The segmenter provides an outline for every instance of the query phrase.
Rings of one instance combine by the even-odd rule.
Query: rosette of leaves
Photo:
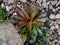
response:
[[[8,19],[9,14],[10,15],[6,10],[4,7],[3,9],[0,5],[0,20],[4,20]]]
[[[25,44],[28,42],[29,43],[34,45],[40,45],[40,42],[43,45],[43,44],[45,41],[44,40],[46,40],[45,36],[46,37],[46,32],[44,30],[41,29],[42,26],[45,24],[39,20],[41,20],[41,18],[39,13],[42,11],[40,9],[37,9],[37,8],[34,10],[31,9],[30,6],[26,4],[27,6],[26,7],[22,7],[22,8],[15,5],[13,9],[14,9],[14,12],[16,12],[17,13],[17,15],[13,15],[11,17],[15,22],[19,28],[20,29],[19,32],[22,35],[22,38],[25,43]],[[44,37],[41,36],[43,35]],[[41,40],[39,41],[39,40]],[[37,43],[37,42],[39,42]],[[41,42],[42,42],[42,43]],[[29,45],[29,44],[28,45]],[[45,45],[45,44],[44,45]]]

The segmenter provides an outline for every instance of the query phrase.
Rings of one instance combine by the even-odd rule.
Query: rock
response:
[[[50,3],[50,1],[48,1],[47,4],[48,6]]]
[[[53,14],[52,14],[48,17],[51,19],[55,19],[55,15]]]
[[[2,3],[1,6],[3,8],[6,6]]]
[[[53,30],[56,28],[53,26],[51,26],[50,29]]]
[[[55,5],[57,2],[57,0],[55,0],[50,2],[52,3],[50,4]]]
[[[7,4],[6,8],[6,12],[7,10],[9,13],[10,9],[12,9],[12,5],[8,6]]]
[[[60,30],[60,29],[58,29],[57,31],[59,34]]]
[[[56,17],[58,19],[60,19],[60,14],[57,14]]]
[[[60,0],[59,0],[57,4],[56,3],[56,7],[60,4]]]
[[[58,35],[60,35],[60,32],[58,32]]]
[[[53,9],[53,7],[50,3],[49,8],[49,9]]]
[[[42,1],[38,0],[35,2],[40,5],[38,6],[41,6],[41,2]]]
[[[37,1],[35,0],[30,0],[33,1]]]
[[[57,10],[54,8],[51,10],[54,12]]]
[[[37,2],[43,2],[43,0],[37,0]]]
[[[43,18],[39,21],[43,22],[46,22],[48,19],[46,16],[45,18]]]
[[[14,0],[3,0],[4,3],[8,2],[6,3],[10,4],[14,3]]]
[[[26,2],[27,2],[27,0],[21,0],[19,1]]]
[[[10,22],[7,21],[5,22],[0,23],[0,45],[23,45],[23,43],[21,39],[21,37],[17,32],[17,31],[14,27]]]
[[[10,7],[8,6],[6,6],[6,11],[10,12],[8,11],[10,11]]]
[[[44,8],[48,8],[48,6],[46,2],[45,2],[42,4]]]
[[[58,29],[59,27],[59,25],[57,23],[55,26],[55,29]]]

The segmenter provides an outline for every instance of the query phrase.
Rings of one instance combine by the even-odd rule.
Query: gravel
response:
[[[49,25],[50,25],[50,28],[49,28],[50,30],[49,31],[50,31],[50,34],[48,34],[48,39],[50,39],[48,40],[49,41],[49,45],[59,45],[60,44],[60,40],[57,39],[60,38],[59,34],[60,35],[60,0],[37,0],[37,1],[36,0],[30,0],[31,1],[30,6],[33,10],[37,8],[40,8],[40,10],[42,10],[41,14],[42,16],[41,17],[43,17],[41,20],[42,22],[46,22],[47,19],[49,20]],[[23,5],[23,3],[25,4],[25,3],[27,3],[27,0],[19,0],[24,3],[23,3],[18,4],[19,5],[19,7]],[[7,5],[6,8],[7,11],[9,12],[12,7],[9,6]],[[14,1],[12,0],[9,1],[9,5],[10,3],[14,3]],[[4,6],[3,4],[1,4],[3,8]],[[2,1],[7,2],[5,0]],[[16,15],[13,13],[13,14]],[[35,3],[35,2],[37,2]],[[38,3],[36,4],[36,3]],[[17,2],[18,3],[18,2]],[[47,17],[47,18],[46,18]],[[52,41],[51,41],[52,40]]]

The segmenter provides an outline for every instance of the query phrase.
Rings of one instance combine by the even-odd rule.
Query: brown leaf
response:
[[[23,9],[22,10],[23,12],[25,17],[27,18],[25,19],[30,19],[30,17],[27,12]]]
[[[31,23],[30,21],[27,25],[28,29],[31,30],[33,25],[32,21]]]
[[[37,8],[36,11],[35,9],[31,15],[32,20],[36,15],[37,17],[37,15],[39,11]]]
[[[43,26],[44,24],[42,22],[38,21],[34,21],[33,24],[37,26]]]
[[[21,21],[23,22],[19,22],[18,24],[20,28],[21,28],[27,25],[27,22],[25,21]]]

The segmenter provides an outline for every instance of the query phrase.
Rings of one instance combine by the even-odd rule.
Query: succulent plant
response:
[[[41,21],[41,15],[40,14],[41,10],[37,8],[36,7],[33,11],[32,8],[28,5],[30,4],[27,5],[26,3],[26,6],[19,7],[15,5],[14,5],[13,9],[15,10],[13,11],[17,13],[17,15],[12,15],[11,17],[15,22],[19,28],[20,29],[19,32],[22,36],[23,41],[26,42],[27,41],[31,43],[33,43],[38,40],[36,39],[38,36],[42,37],[40,36],[45,35],[45,33],[43,34],[44,31],[40,28],[45,24],[42,22]],[[42,31],[43,31],[43,32],[42,33]],[[40,38],[39,37],[39,39],[40,39]],[[28,40],[29,40],[30,41],[28,41]]]

